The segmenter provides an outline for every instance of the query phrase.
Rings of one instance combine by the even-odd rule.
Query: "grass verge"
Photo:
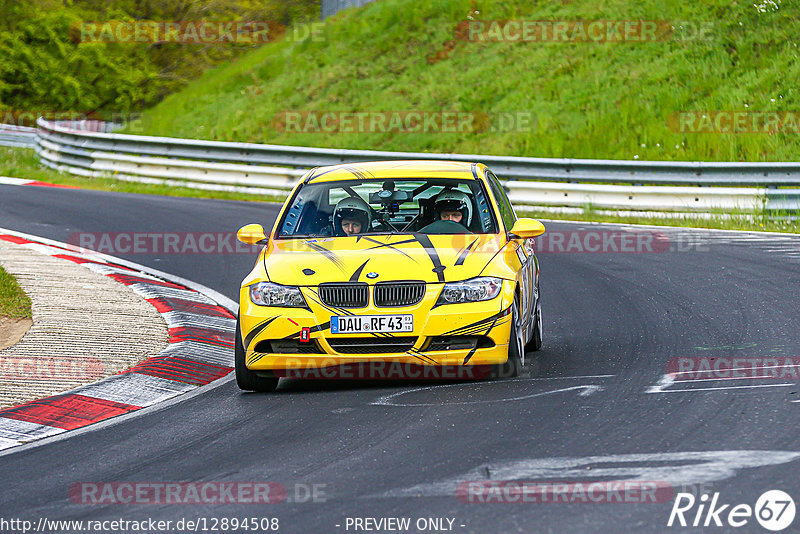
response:
[[[0,318],[23,319],[32,317],[31,302],[29,298],[20,287],[15,279],[0,266]]]

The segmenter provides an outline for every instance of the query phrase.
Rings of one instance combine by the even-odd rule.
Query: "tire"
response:
[[[520,319],[518,299],[515,297],[512,305],[511,328],[510,337],[508,347],[508,358],[505,363],[493,365],[491,376],[493,378],[515,378],[521,373],[524,362],[524,336]]]
[[[534,313],[534,330],[530,341],[525,346],[525,350],[529,352],[538,351],[542,348],[542,315],[541,306],[538,300],[537,301],[536,311]]]
[[[239,318],[237,318],[235,337],[235,373],[237,385],[240,389],[247,391],[266,392],[272,392],[278,387],[279,377],[263,377],[246,368],[245,359],[246,352],[243,344],[240,326]]]

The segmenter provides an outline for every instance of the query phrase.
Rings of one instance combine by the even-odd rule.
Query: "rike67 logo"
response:
[[[780,490],[769,490],[762,494],[757,500],[754,507],[747,504],[738,504],[734,505],[721,502],[719,492],[715,492],[710,498],[708,494],[703,494],[698,498],[689,493],[678,493],[672,507],[667,526],[718,527],[725,526],[739,528],[749,524],[753,518],[764,528],[771,531],[781,531],[789,527],[795,519],[796,509],[794,501],[790,495]]]

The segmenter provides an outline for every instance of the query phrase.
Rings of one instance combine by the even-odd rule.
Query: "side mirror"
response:
[[[545,226],[538,220],[527,218],[521,218],[517,220],[509,233],[509,238],[512,239],[518,238],[525,239],[537,237],[545,232]]]
[[[250,224],[238,229],[237,236],[238,240],[246,244],[252,245],[259,244],[265,244],[268,240],[268,239],[262,226],[258,224]]]

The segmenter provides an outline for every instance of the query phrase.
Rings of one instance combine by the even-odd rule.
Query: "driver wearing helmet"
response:
[[[360,198],[353,197],[349,197],[338,202],[335,207],[333,221],[334,235],[339,236],[348,236],[370,231],[371,218],[370,208],[366,202]]]
[[[436,217],[437,220],[457,222],[467,228],[469,227],[471,216],[471,203],[469,198],[464,192],[453,190],[445,190],[437,196],[434,205]]]
[[[419,233],[434,234],[470,234],[469,226],[472,218],[472,204],[468,195],[461,191],[455,190],[443,190],[434,200],[433,208],[435,221],[419,229]]]

